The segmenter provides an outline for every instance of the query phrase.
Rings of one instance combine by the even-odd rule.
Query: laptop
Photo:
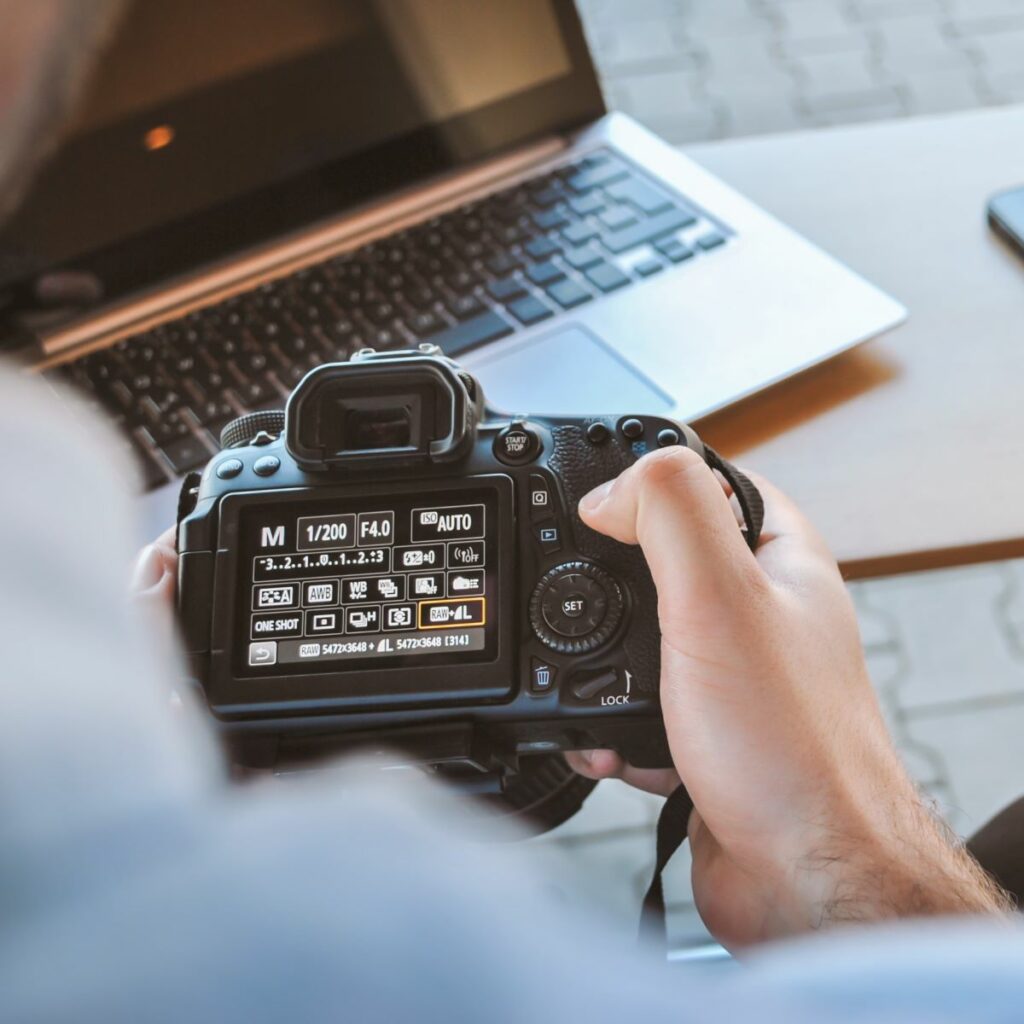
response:
[[[277,408],[309,368],[368,347],[387,350],[431,342],[478,374],[493,406],[542,413],[654,412],[691,421],[890,328],[904,317],[903,307],[627,117],[607,111],[572,0],[217,0],[189,7],[140,1],[130,4],[69,129],[14,219],[0,230],[0,335],[47,377],[78,389],[118,425],[147,489],[156,492],[154,520],[169,518],[175,479],[209,459],[225,422],[252,409]]]

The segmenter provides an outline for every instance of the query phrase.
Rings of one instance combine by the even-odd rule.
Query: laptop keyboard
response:
[[[220,427],[245,411],[282,407],[287,394],[309,369],[323,362],[346,359],[360,348],[406,348],[429,340],[451,357],[532,326],[725,245],[728,236],[695,210],[610,151],[599,152],[385,238],[160,325],[48,371],[47,377],[73,386],[119,425],[148,490],[203,464],[217,450]]]

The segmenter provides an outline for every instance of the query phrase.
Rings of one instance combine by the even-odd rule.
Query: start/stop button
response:
[[[535,459],[539,453],[541,448],[539,438],[521,422],[513,422],[498,434],[494,443],[494,452],[499,461],[511,465],[518,465],[527,463]]]

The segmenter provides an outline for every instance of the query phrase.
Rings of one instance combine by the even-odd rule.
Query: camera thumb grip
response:
[[[666,799],[658,819],[656,837],[656,860],[652,879],[643,900],[641,912],[638,939],[644,943],[656,944],[663,949],[667,943],[667,928],[662,873],[674,854],[687,837],[688,823],[693,806],[693,801],[682,783]]]

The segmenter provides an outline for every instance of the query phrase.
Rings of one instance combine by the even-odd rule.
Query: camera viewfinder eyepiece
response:
[[[447,358],[430,352],[378,353],[364,349],[349,362],[321,366],[308,373],[287,402],[285,444],[295,461],[306,470],[361,469],[402,464],[454,462],[465,455],[473,443],[483,404],[477,386],[471,392],[463,376]]]

